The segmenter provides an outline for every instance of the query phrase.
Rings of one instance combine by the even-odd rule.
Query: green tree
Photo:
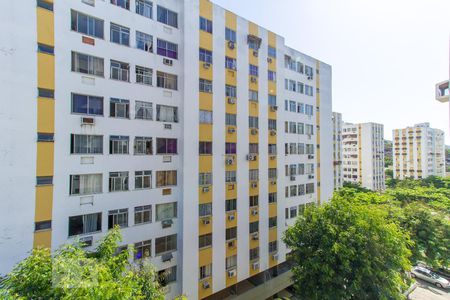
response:
[[[346,198],[337,194],[330,202],[319,207],[311,207],[305,210],[304,215],[300,216],[294,225],[285,232],[284,241],[292,251],[294,281],[294,285],[297,295],[301,299],[321,300],[348,299],[402,299],[401,292],[406,286],[403,272],[410,269],[408,258],[410,254],[408,248],[409,240],[396,223],[388,220],[388,212],[378,208],[374,205],[353,203]],[[362,193],[354,189],[353,193]],[[353,191],[347,191],[348,196]]]
[[[156,274],[152,266],[146,261],[138,265],[131,263],[130,255],[133,251],[133,247],[117,252],[118,243],[121,239],[120,229],[116,228],[108,233],[100,243],[95,253],[90,254],[83,250],[80,244],[66,245],[51,255],[50,249],[34,249],[31,255],[18,264],[13,270],[0,284],[0,298],[11,299],[110,299],[116,300],[127,299],[165,299],[158,284]]]

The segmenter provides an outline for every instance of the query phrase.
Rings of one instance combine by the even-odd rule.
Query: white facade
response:
[[[336,190],[343,186],[344,179],[343,178],[343,163],[342,159],[343,153],[342,132],[343,128],[342,113],[333,112],[332,121],[333,119],[333,163],[334,171],[333,169],[334,175],[334,186],[335,190]]]
[[[52,6],[38,7],[33,3],[25,5],[10,1],[0,15],[3,28],[16,34],[7,36],[0,57],[0,83],[6,96],[20,105],[3,105],[0,121],[6,135],[0,147],[0,165],[4,171],[0,181],[5,200],[0,202],[3,222],[0,228],[0,275],[9,272],[14,264],[26,257],[34,245],[47,245],[54,249],[80,238],[92,241],[91,250],[115,223],[122,225],[123,245],[132,244],[140,248],[137,259],[147,255],[159,271],[172,274],[166,289],[168,300],[183,293],[190,299],[203,298],[229,288],[248,278],[273,269],[286,260],[286,249],[281,240],[283,232],[307,204],[328,202],[333,193],[333,130],[331,106],[331,66],[287,47],[283,38],[204,0],[155,0],[142,2],[130,1],[129,7],[120,7],[107,1],[80,1],[56,1]],[[226,230],[230,226],[228,206],[230,182],[226,182],[226,171],[235,170],[235,226],[237,231],[235,276],[231,276],[225,263],[230,254]],[[236,103],[231,106],[226,95],[226,85],[230,85],[229,71],[225,67],[225,56],[235,55]],[[166,24],[156,16],[159,9],[166,9],[177,16],[178,24]],[[199,16],[212,20],[214,30],[210,37],[199,30]],[[212,61],[207,67],[199,60],[199,49],[210,43]],[[212,76],[212,89],[206,98],[198,82],[206,73]],[[235,49],[227,49],[225,30],[233,24],[236,36]],[[54,74],[54,88],[43,88],[42,74]],[[261,42],[256,54],[248,46],[249,36],[257,36]],[[211,121],[205,126],[205,98],[211,99]],[[212,264],[209,276],[201,276],[203,261],[208,258]],[[235,132],[230,134],[227,116],[235,110]],[[211,240],[207,247],[199,250],[199,237],[210,234]],[[233,168],[227,165],[229,143],[234,143]],[[257,85],[249,75],[249,64],[258,66]],[[259,124],[255,135],[250,127],[249,116],[257,116]],[[256,162],[248,159],[250,144],[257,144]],[[209,216],[200,215],[200,204],[210,204],[211,210]],[[211,142],[211,153],[199,153],[202,142]],[[259,96],[255,104],[250,101],[249,90],[255,90]],[[82,23],[85,18],[100,22],[94,28]],[[258,242],[249,231],[258,222]],[[258,196],[257,204],[249,209],[250,196]],[[201,174],[209,174],[212,182],[202,183]],[[151,41],[140,43],[143,33],[151,36]],[[41,203],[41,189],[51,198]],[[251,176],[252,170],[257,170],[257,188]],[[44,157],[34,149],[51,149]],[[171,75],[176,76],[176,85],[168,81]],[[249,256],[257,245],[257,258]],[[47,108],[35,105],[39,87],[39,103]],[[38,42],[40,59],[35,57]]]
[[[442,130],[430,128],[429,123],[423,123],[402,129],[394,129],[393,132],[394,141],[393,145],[394,151],[394,158],[393,162],[394,170],[394,178],[399,179],[412,178],[416,179],[425,178],[431,176],[445,176],[445,150],[444,133]]]
[[[381,190],[385,189],[384,156],[384,132],[383,125],[374,123],[366,123],[356,124],[344,123],[343,130],[343,173],[344,181],[352,183],[359,184],[363,187],[373,190]]]

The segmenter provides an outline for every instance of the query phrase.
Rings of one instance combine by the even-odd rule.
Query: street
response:
[[[431,284],[420,279],[417,279],[417,281],[418,287],[409,295],[408,299],[415,300],[450,300],[450,289],[441,289]]]

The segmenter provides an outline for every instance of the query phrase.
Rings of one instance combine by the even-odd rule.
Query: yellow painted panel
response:
[[[38,53],[38,87],[48,89],[54,90],[55,86],[55,74],[54,67],[55,65],[54,60],[54,56],[42,53]]]
[[[271,193],[277,192],[277,184],[273,185],[275,184],[269,184],[269,187],[268,192]]]
[[[225,110],[226,108],[226,113],[233,114],[237,114],[237,104],[229,104],[227,100],[224,101],[226,101]]]
[[[232,70],[226,69],[226,84],[229,85],[236,86],[237,84],[237,72]]]
[[[203,141],[212,141],[212,135],[213,133],[212,124],[200,124],[199,126],[199,130],[200,140]]]
[[[270,108],[268,111],[268,118],[271,119],[277,119],[277,113],[276,111],[272,111]]]
[[[52,231],[50,230],[45,230],[47,231],[43,231],[35,232],[34,235],[33,247],[36,248],[51,248],[51,237]]]
[[[38,103],[37,108],[38,112],[37,123],[37,131],[41,133],[54,133],[54,107],[55,103],[54,100],[51,100],[42,98],[38,98]]]
[[[268,90],[269,94],[276,95],[277,91],[277,85],[275,81],[268,81]]]
[[[258,117],[259,113],[259,106],[258,102],[252,101],[248,101],[249,105],[249,116],[251,116]]]
[[[249,235],[249,249],[253,249],[259,247],[259,240],[256,240],[252,239],[252,235]]]
[[[259,167],[259,155],[257,155],[255,160],[251,161],[249,161],[249,169],[258,169]]]
[[[209,248],[201,249],[199,251],[199,267],[202,266],[207,265],[212,263],[212,252],[213,248],[211,247],[207,247]]]
[[[208,224],[204,224],[202,218],[199,219],[199,235],[202,235],[207,234],[212,232],[212,216],[210,219],[210,223]]]
[[[204,31],[200,31],[200,41],[199,39],[200,44],[199,46],[204,49],[212,51],[213,49],[213,35],[209,33]]]
[[[199,171],[200,173],[211,172],[212,170],[212,155],[200,155],[199,158]]]
[[[225,165],[226,172],[227,171],[236,171],[237,169],[237,163],[235,162],[233,165]],[[229,186],[234,184],[228,184],[226,185],[231,187],[228,188],[233,188],[235,187]],[[236,158],[235,160],[236,162]]]
[[[251,48],[249,51],[249,64],[255,65],[258,66],[259,64],[259,58],[253,54],[253,50]]]
[[[54,17],[53,12],[42,8],[37,8],[37,42],[40,43],[52,46],[54,46]]]
[[[232,286],[233,285],[237,283],[237,276],[236,276],[229,278],[228,276],[228,272],[226,272],[225,277],[226,275],[225,279],[226,277],[226,287]]]
[[[272,47],[276,47],[277,43],[276,42],[276,38],[277,38],[275,33],[269,31],[268,34],[268,45]]]
[[[272,217],[277,216],[277,204],[275,203],[270,203],[269,206],[269,217]]]
[[[249,208],[249,222],[255,222],[259,220],[259,207],[255,207],[253,208]],[[252,212],[254,210],[256,210],[254,209],[258,210],[258,214],[257,215],[253,215]]]
[[[210,186],[208,192],[203,192],[202,187],[199,187],[199,203],[202,204],[208,203],[212,202],[212,196],[213,186]]]
[[[233,13],[229,11],[226,11],[225,14],[225,20],[226,27],[227,27],[236,31],[237,27],[237,16]]]
[[[274,73],[277,69],[277,60],[275,58],[271,58],[271,62],[268,62],[268,68],[270,71],[274,71]]]
[[[237,127],[235,126],[227,126],[225,129],[225,134],[226,142],[235,143],[237,142]],[[228,132],[228,128],[234,128],[235,130],[235,132],[233,133]]]
[[[202,110],[212,111],[213,107],[212,103],[213,103],[212,101],[207,98],[209,97],[200,97],[199,104],[199,109]],[[202,94],[204,94],[203,92]]]
[[[37,145],[37,167],[36,176],[53,176],[54,158],[54,143],[44,142],[38,142]]]
[[[255,270],[253,269],[252,264],[251,262],[250,264],[249,271],[250,277],[255,275],[259,273],[260,272],[259,269]]]
[[[237,197],[237,185],[232,186],[228,185],[226,188],[226,196],[225,194],[226,199],[236,199]]]
[[[200,0],[200,16],[204,17],[210,20],[212,20],[213,13],[212,12],[212,3],[208,0]]]
[[[208,278],[199,282],[198,287],[198,291],[199,299],[203,299],[211,295],[212,293],[213,284],[212,283],[212,277]],[[208,289],[204,289],[203,286],[202,287],[204,281],[208,281],[210,286],[209,287]]]
[[[269,268],[271,268],[277,265],[278,264],[278,260],[274,260],[272,255],[270,255],[269,258]]]
[[[229,212],[231,213],[227,213],[225,217],[226,218],[225,223],[226,221],[226,228],[230,228],[238,226],[237,225],[237,216],[236,212],[231,212],[233,213]],[[230,221],[227,217],[231,215],[234,215],[234,220]]]
[[[269,242],[272,242],[277,240],[277,228],[275,227],[269,230]]]
[[[53,186],[49,185],[45,186],[36,186],[36,193],[35,216],[35,220],[36,222],[48,220],[52,220],[52,214],[53,192]]]
[[[277,168],[277,160],[275,159],[270,159],[269,157],[269,168]]]
[[[254,135],[251,134],[251,129],[249,129],[249,143],[258,143],[259,141],[259,131],[258,134]]]
[[[248,23],[249,27],[249,34],[253,35],[258,36],[259,30],[258,26],[254,23],[250,22]]]
[[[277,142],[277,135],[272,135],[269,133],[268,139],[268,143],[271,144],[276,144]]]
[[[237,50],[238,46],[236,42],[234,49],[230,49],[228,46],[228,42],[226,40],[225,47],[225,55],[231,58],[235,58],[236,60],[237,56]]]
[[[226,257],[233,256],[233,255],[237,255],[237,250],[238,246],[237,242],[239,241],[235,240],[234,241],[234,245],[235,243],[234,247],[228,247],[227,243],[226,245],[225,243],[226,251]]]
[[[206,67],[205,63],[201,61],[199,61],[199,78],[200,78],[212,81],[213,79],[213,65],[211,65],[208,67]]]

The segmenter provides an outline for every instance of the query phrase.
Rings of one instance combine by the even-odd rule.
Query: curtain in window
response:
[[[170,203],[168,204],[161,204],[156,206],[156,211],[157,221],[161,221],[161,220],[174,218],[176,216],[176,212],[174,203]]]
[[[89,233],[94,232],[98,230],[98,228],[97,226],[100,220],[99,219],[99,214],[89,214],[87,215],[83,215],[83,233]]]

